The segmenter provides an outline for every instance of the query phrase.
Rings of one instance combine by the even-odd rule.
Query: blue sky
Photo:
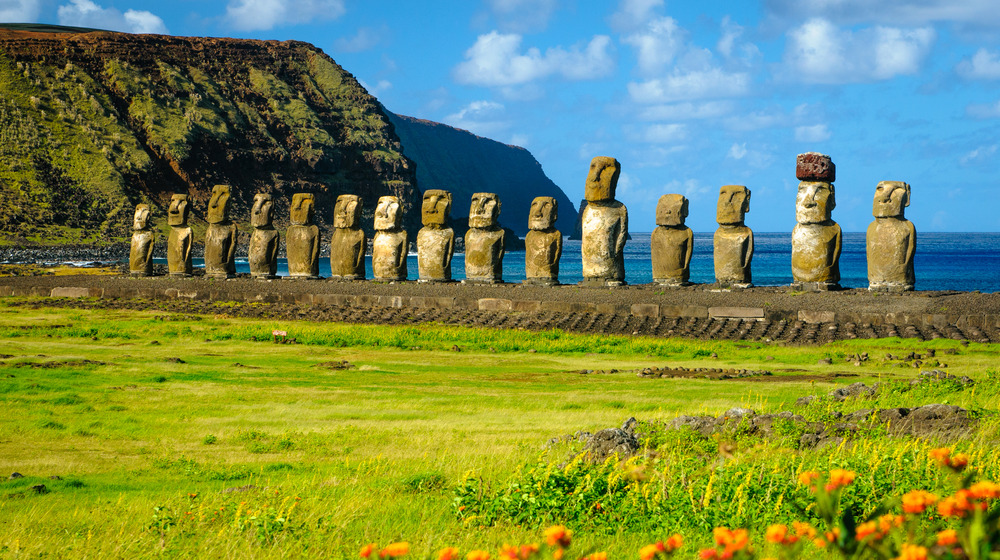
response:
[[[698,232],[715,230],[715,202],[721,184],[744,184],[753,191],[747,225],[758,231],[790,231],[794,225],[795,155],[809,150],[829,153],[837,166],[835,219],[847,231],[863,231],[871,220],[872,197],[878,180],[901,180],[912,184],[912,203],[906,214],[919,231],[1000,231],[997,171],[1000,151],[1000,11],[993,0],[783,0],[682,2],[667,0],[451,0],[428,2],[397,0],[172,0],[167,2],[94,0],[0,0],[0,20],[55,23],[142,32],[308,41],[321,48],[356,77],[393,112],[447,123],[487,137],[529,148],[547,173],[574,201],[581,199],[590,158],[597,155],[615,156],[623,166],[617,197],[628,206],[632,231],[651,231],[656,201],[664,193],[682,193],[691,200],[688,225]]]

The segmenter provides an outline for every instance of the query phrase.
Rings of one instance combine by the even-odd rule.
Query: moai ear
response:
[[[750,208],[751,192],[749,189],[745,189],[746,194],[743,205],[743,213],[750,213]]]
[[[836,208],[835,188],[831,183],[830,188],[830,195],[827,203],[828,211],[831,212]]]
[[[688,217],[689,213],[689,201],[686,197],[682,197],[681,206],[680,212],[682,217],[684,218]]]
[[[904,207],[908,207],[910,204],[911,188],[909,184],[908,183],[904,183],[905,194],[905,198]]]

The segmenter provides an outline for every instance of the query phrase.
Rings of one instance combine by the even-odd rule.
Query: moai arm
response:
[[[500,241],[500,249],[498,253],[498,259],[502,259],[505,254],[505,230],[501,229],[500,234],[501,232],[499,243]]]
[[[276,262],[280,245],[280,233],[275,230],[275,234],[271,240],[270,244],[267,249],[267,260],[270,264]]]
[[[453,257],[454,247],[454,233],[449,238],[445,253],[446,257],[446,262],[450,262],[451,258]]]
[[[560,232],[556,239],[555,248],[552,264],[558,263],[561,257],[562,248],[563,244],[563,238]]]
[[[401,247],[398,258],[397,267],[401,269],[401,268],[405,266],[408,255],[409,246],[408,241],[408,233],[406,230],[402,230],[402,234]]]
[[[832,258],[829,262],[830,265],[839,262],[839,257],[841,252],[842,246],[842,231],[838,223],[833,226],[836,227],[836,232],[834,240],[834,249],[832,254]]]
[[[190,258],[193,242],[193,235],[189,234],[183,237],[183,257],[182,261],[187,263]]]
[[[364,263],[364,258],[366,253],[367,247],[366,239],[363,230],[361,230],[360,241],[360,249],[358,252],[355,264],[355,269],[362,267]]]
[[[912,262],[915,254],[916,242],[916,233],[915,228],[912,222],[908,222],[909,238],[906,254],[906,258],[904,262],[908,263]]]
[[[239,231],[237,226],[234,222],[231,226],[232,233],[227,253],[226,260],[227,263],[233,263],[238,242]]]
[[[747,249],[744,256],[744,261],[741,267],[746,268],[750,266],[751,261],[754,249],[754,242],[753,233],[751,229],[748,238],[748,242]],[[839,239],[837,243],[838,245],[838,252],[839,250]]]
[[[684,260],[684,269],[689,269],[692,257],[693,251],[693,234],[692,230],[688,227],[687,234],[686,247],[686,252]]]
[[[313,236],[311,252],[310,253],[310,262],[315,262],[318,258],[319,253],[320,237],[317,231],[317,234]],[[315,228],[317,226],[311,226]]]
[[[148,244],[144,262],[147,263],[151,262],[154,246],[156,239],[156,234],[154,230],[150,230],[150,239]]]
[[[628,217],[626,208],[623,204],[621,207],[621,218],[619,222],[619,226],[618,237],[616,241],[616,251],[620,256],[624,250],[628,234]]]

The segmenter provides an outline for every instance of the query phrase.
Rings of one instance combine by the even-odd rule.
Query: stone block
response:
[[[799,181],[835,182],[836,178],[835,171],[835,165],[829,155],[812,152],[797,155],[796,164],[796,176]]]
[[[660,316],[660,306],[656,304],[632,304],[630,310],[631,315],[638,317],[644,317],[655,318]]]
[[[596,305],[591,303],[561,302],[557,301],[543,301],[541,304],[541,311],[550,311],[560,313],[591,313],[596,312]]]
[[[10,286],[0,286],[0,297],[9,297],[13,296],[14,292],[12,287]]]
[[[402,308],[404,305],[404,298],[401,296],[377,296],[377,305],[381,307]]]
[[[604,303],[602,304],[596,304],[596,312],[600,314],[612,315],[621,314],[628,314],[629,308],[623,305]]]
[[[836,322],[836,313],[832,311],[821,311],[799,310],[797,319],[805,323],[817,324],[822,323],[831,323]]]
[[[512,300],[512,310],[520,312],[537,312],[541,310],[541,301],[537,300]]]
[[[512,310],[512,300],[495,298],[480,298],[478,301],[477,309],[481,311],[507,312]]]
[[[81,287],[56,287],[51,289],[50,293],[50,297],[65,297],[70,298],[91,297],[91,293],[89,288]]]
[[[709,308],[705,306],[689,305],[660,305],[660,310],[661,316],[668,317],[701,318],[705,318],[709,317]]]
[[[782,321],[791,322],[798,320],[798,312],[794,310],[780,309],[765,308],[765,319],[774,322]]]
[[[749,319],[764,319],[764,309],[753,307],[708,307],[708,317],[713,318],[726,319],[730,318]]]

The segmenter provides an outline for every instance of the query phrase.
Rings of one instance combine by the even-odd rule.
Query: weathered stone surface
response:
[[[168,223],[171,227],[168,243],[167,257],[168,261],[168,269],[170,276],[181,277],[187,277],[192,275],[191,249],[193,241],[193,232],[187,225],[189,210],[189,203],[187,194],[172,194],[168,211]]]
[[[508,299],[494,298],[481,298],[477,300],[477,309],[481,311],[489,311],[502,312],[511,311],[513,307],[512,300]]]
[[[154,245],[155,236],[149,223],[150,210],[148,204],[138,204],[135,209],[133,224],[133,234],[131,239],[129,265],[130,274],[134,276],[152,276],[153,264],[152,256]]]
[[[813,182],[803,181],[799,184],[796,202],[796,215],[797,223],[792,234],[792,272],[795,285],[804,289],[839,289],[839,259],[842,242],[841,227],[830,218],[836,205],[834,186],[827,182]]]
[[[276,277],[280,236],[278,231],[273,228],[273,202],[271,194],[259,193],[254,196],[254,202],[251,212],[251,224],[254,229],[251,236],[248,253],[248,262],[251,276],[255,278],[267,279]]]
[[[338,280],[357,280],[365,278],[365,254],[367,247],[365,234],[361,227],[361,214],[363,202],[359,196],[351,194],[338,195],[334,211],[334,230],[331,237],[330,248],[331,278]]]
[[[555,198],[544,196],[533,199],[530,209],[528,221],[530,230],[525,237],[525,271],[526,275],[525,284],[558,285],[559,263],[561,256],[563,240],[561,232],[554,227],[558,216],[558,204]]]
[[[765,315],[763,308],[751,307],[718,307],[708,307],[708,316],[711,318],[729,318],[752,319],[763,319]]]
[[[656,213],[657,228],[651,233],[651,257],[653,277],[654,281],[662,285],[677,286],[689,284],[690,265],[693,249],[693,231],[684,224],[688,213],[688,199],[681,194],[664,194],[659,200]]]
[[[829,155],[813,152],[809,152],[797,155],[796,166],[796,176],[799,181],[818,181],[831,183],[836,181],[835,170],[835,165]]]
[[[502,282],[502,261],[504,254],[504,230],[498,226],[498,216],[502,205],[495,193],[475,193],[472,198],[468,223],[469,227],[465,237],[465,266],[466,282],[495,283]]]
[[[630,315],[638,317],[657,318],[660,314],[660,306],[656,304],[637,304],[639,303],[630,305]]]
[[[204,253],[205,273],[207,277],[224,278],[235,276],[235,252],[237,243],[238,229],[230,220],[229,214],[230,204],[230,189],[228,185],[214,185],[208,208],[207,220],[209,224],[206,232]]]
[[[904,208],[910,205],[910,185],[904,182],[890,181],[881,181],[877,186],[873,204],[873,214],[875,219],[867,228],[866,245],[869,289],[875,291],[913,291],[915,283],[914,258],[916,244],[916,232],[913,224],[904,218]]]
[[[295,279],[319,279],[319,268],[318,264],[320,235],[318,226],[313,224],[315,200],[314,194],[309,193],[294,193],[290,213],[291,224],[286,231],[286,254],[288,263],[289,277]]]
[[[620,172],[620,164],[614,158],[599,156],[592,159],[585,187],[588,204],[581,214],[582,230],[582,239],[581,250],[584,284],[591,285],[598,283],[609,285],[623,285],[625,276],[623,252],[628,233],[628,219],[626,206],[614,199],[617,182]]]
[[[398,197],[392,196],[383,196],[379,200],[375,213],[375,219],[374,223],[376,231],[372,249],[372,264],[374,280],[382,281],[401,281],[407,278],[408,233],[401,227],[402,221],[402,211]]]
[[[744,288],[752,286],[752,278],[751,265],[754,248],[753,231],[744,225],[745,215],[749,210],[751,191],[743,185],[726,185],[721,187],[717,207],[717,221],[720,225],[714,236],[714,249],[713,253],[716,281],[722,287],[731,287]]]
[[[835,322],[836,317],[836,313],[832,311],[818,311],[798,310],[797,317],[801,322],[812,324],[831,323]]]
[[[417,242],[419,282],[440,282],[451,281],[451,264],[454,248],[454,232],[448,225],[452,201],[451,193],[443,190],[431,189],[424,192],[422,206],[422,222],[424,226],[418,233]]]

